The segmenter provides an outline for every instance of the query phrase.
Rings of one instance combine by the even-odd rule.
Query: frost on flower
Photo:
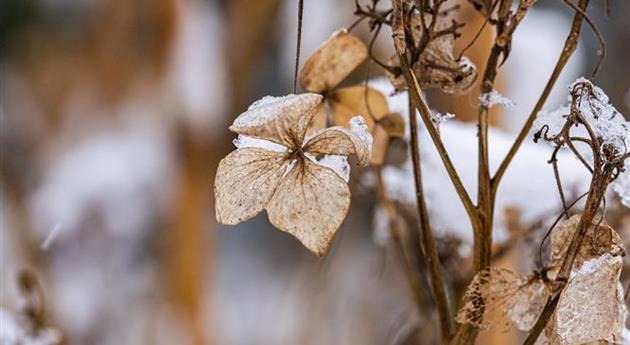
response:
[[[487,93],[483,93],[479,95],[479,100],[480,104],[487,108],[489,108],[495,105],[501,105],[507,108],[511,108],[516,104],[512,100],[502,95],[496,90],[493,90]]]
[[[240,223],[253,217],[265,208],[272,224],[277,228],[294,236],[306,247],[317,255],[324,255],[335,233],[343,221],[350,205],[350,191],[345,179],[347,175],[345,157],[356,154],[360,165],[367,165],[370,159],[371,136],[367,132],[365,122],[360,118],[353,118],[350,122],[350,130],[340,127],[333,127],[321,130],[305,139],[307,130],[322,101],[322,95],[309,93],[275,98],[265,98],[253,105],[236,119],[230,129],[242,137],[235,143],[238,148],[220,162],[215,181],[216,218],[220,223],[232,225]],[[274,151],[270,145],[248,139],[243,137],[271,142],[287,149]],[[341,169],[337,173],[326,165]]]

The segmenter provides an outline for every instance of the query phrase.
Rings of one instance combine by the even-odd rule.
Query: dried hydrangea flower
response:
[[[321,256],[325,253],[335,233],[345,218],[350,202],[350,191],[346,181],[332,169],[323,165],[318,159],[323,156],[343,156],[356,155],[360,164],[368,164],[370,157],[371,137],[361,117],[352,118],[350,128],[333,127],[322,130],[305,139],[307,128],[315,115],[322,100],[322,96],[309,93],[275,98],[266,97],[255,103],[235,120],[230,130],[240,135],[253,138],[248,140],[252,145],[243,144],[220,162],[215,181],[216,217],[219,223],[233,225],[250,219],[266,208],[271,223],[277,228],[294,236],[306,247],[314,253]]]
[[[457,60],[454,53],[454,34],[443,34],[431,40],[420,54],[419,58],[412,67],[422,89],[439,88],[446,93],[462,93],[470,90],[478,76],[476,68],[472,62],[466,57]],[[411,20],[412,36],[416,46],[418,46],[424,33],[420,14],[413,14]],[[402,73],[396,74],[389,72],[388,77],[398,91],[406,90],[406,85]],[[434,32],[446,31],[451,24],[446,16],[437,15]],[[398,60],[395,55],[390,61],[390,65],[397,66]],[[430,24],[433,19],[431,15],[425,14],[425,21]]]
[[[404,121],[400,115],[389,112],[387,98],[379,91],[365,85],[358,85],[334,89],[367,58],[368,53],[367,46],[357,37],[343,29],[337,31],[307,59],[299,76],[300,85],[307,91],[320,94],[324,97],[325,102],[330,110],[334,124],[338,126],[347,126],[351,118],[358,115],[363,116],[371,133],[374,137],[374,146],[371,164],[377,165],[382,164],[387,146],[390,137],[401,137],[404,133]],[[309,129],[309,133],[326,127],[327,115],[323,106],[321,111],[316,114],[315,119]]]

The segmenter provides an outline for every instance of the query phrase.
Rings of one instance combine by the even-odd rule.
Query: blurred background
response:
[[[54,327],[63,344],[395,344],[423,322],[414,307],[395,253],[373,236],[374,192],[361,178],[361,171],[354,172],[352,208],[327,257],[316,259],[289,236],[271,228],[264,214],[236,227],[217,226],[214,216],[213,177],[219,160],[233,149],[228,124],[250,104],[261,96],[291,93],[297,24],[297,0],[2,0],[0,7],[0,173],[0,294],[2,333],[9,332],[10,318],[24,308],[24,285],[18,277],[27,274],[37,280],[45,299],[40,303],[43,325]],[[513,136],[531,110],[562,48],[573,13],[558,1],[540,0],[517,32],[512,52],[500,75],[499,90],[517,103],[513,109],[495,111],[493,123],[504,137]],[[595,81],[623,114],[630,115],[630,21],[630,1],[611,0],[609,17],[598,0],[588,10],[607,41],[608,55]],[[302,62],[334,31],[353,22],[354,1],[305,0]],[[596,38],[584,25],[581,43],[545,108],[555,107],[566,100],[566,86],[578,76],[589,74],[599,56]],[[454,113],[461,122],[475,118],[474,93],[457,97],[429,92],[433,108]],[[470,41],[484,20],[463,0],[459,17],[467,23],[458,50]],[[468,54],[479,67],[486,60],[492,38],[488,29]],[[377,40],[376,53],[385,61],[393,53],[388,29]],[[520,166],[529,166],[538,156],[544,169],[547,156],[517,155]],[[442,233],[461,241],[469,237],[467,223],[459,231]],[[351,76],[349,83],[366,79],[368,62]],[[365,24],[354,31],[367,42],[371,36]],[[373,78],[383,74],[374,64],[369,73]],[[509,342],[488,338],[484,344]]]

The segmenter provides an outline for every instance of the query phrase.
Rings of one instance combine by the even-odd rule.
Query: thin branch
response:
[[[298,26],[297,30],[296,49],[295,67],[294,72],[293,89],[293,93],[296,93],[297,88],[297,84],[299,65],[300,61],[301,39],[302,34],[303,12],[303,0],[298,0]]]
[[[445,344],[448,340],[451,333],[451,319],[449,306],[443,276],[443,272],[430,224],[426,201],[424,196],[420,160],[419,144],[416,113],[413,101],[409,98],[409,112],[411,139],[410,143],[411,147],[410,152],[413,164],[414,178],[416,193],[416,200],[419,224],[422,235],[421,244],[424,250],[431,279],[432,288],[437,307],[440,320],[442,339]]]
[[[577,11],[574,17],[569,35],[568,35],[562,52],[550,77],[537,102],[509,151],[497,170],[492,180],[492,191],[493,197],[495,196],[500,182],[511,162],[514,158],[531,129],[538,114],[542,108],[561,73],[577,46],[577,42],[579,37],[582,22],[584,17]],[[578,7],[584,11],[590,0],[579,0]]]

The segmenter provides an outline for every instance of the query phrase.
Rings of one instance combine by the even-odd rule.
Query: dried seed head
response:
[[[332,35],[324,44],[313,53],[305,63],[299,77],[300,84],[306,91],[317,93],[324,93],[334,88],[365,60],[367,56],[367,47],[360,39],[344,30],[339,30]]]

